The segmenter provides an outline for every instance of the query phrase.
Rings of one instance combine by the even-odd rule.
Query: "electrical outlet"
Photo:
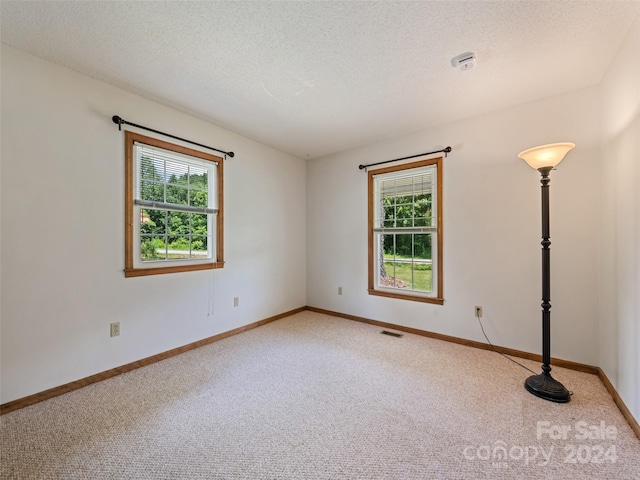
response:
[[[483,315],[482,306],[475,306],[475,316],[479,318],[481,318]]]
[[[118,322],[114,322],[110,324],[110,336],[112,337],[119,336],[120,334],[120,323]]]
[[[234,307],[238,307],[239,305],[239,297],[234,297]]]
[[[343,289],[340,285],[338,288],[338,295],[342,295],[343,293]]]

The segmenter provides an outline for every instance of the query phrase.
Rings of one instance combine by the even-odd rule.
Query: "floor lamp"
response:
[[[554,402],[565,403],[570,401],[570,394],[565,387],[551,376],[550,355],[550,265],[549,198],[549,173],[563,160],[567,153],[576,146],[572,143],[555,143],[532,148],[522,152],[517,156],[526,161],[528,165],[537,170],[541,173],[542,218],[542,337],[543,344],[542,365],[542,374],[533,375],[526,379],[525,388],[531,393],[541,398]]]

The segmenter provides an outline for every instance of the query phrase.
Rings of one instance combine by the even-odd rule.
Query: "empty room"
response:
[[[640,1],[46,1],[0,1],[0,136],[0,479],[528,479],[638,479],[640,468]]]

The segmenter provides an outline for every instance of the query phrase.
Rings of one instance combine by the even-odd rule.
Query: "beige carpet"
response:
[[[379,334],[381,328],[310,312],[305,312],[1,417],[1,479],[525,479],[640,479],[640,444],[597,377],[555,367],[554,375],[575,393],[570,404],[553,404],[532,396],[522,388],[528,372],[494,353],[407,334],[398,339]],[[565,428],[566,439],[550,437]],[[584,430],[599,438],[581,438]],[[537,371],[537,363],[524,362]]]

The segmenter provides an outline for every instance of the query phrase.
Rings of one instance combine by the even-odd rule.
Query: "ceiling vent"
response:
[[[471,52],[467,52],[454,57],[450,60],[453,67],[457,67],[461,71],[466,71],[471,69],[475,67],[476,63],[476,57],[475,53]]]

